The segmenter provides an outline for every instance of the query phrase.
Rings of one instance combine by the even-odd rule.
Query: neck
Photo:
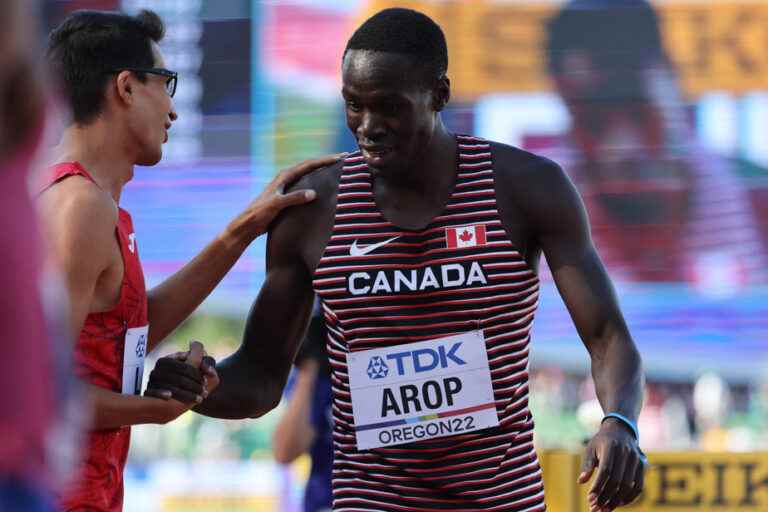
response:
[[[448,132],[442,122],[438,118],[438,123],[433,134],[418,159],[413,165],[418,165],[418,173],[415,169],[389,177],[382,176],[378,178],[386,182],[387,188],[394,189],[404,189],[422,194],[425,196],[436,195],[440,196],[445,187],[450,187],[454,180],[454,175],[445,169],[455,169],[456,151],[456,143],[454,135]]]
[[[126,183],[132,179],[134,163],[125,146],[121,145],[119,141],[124,140],[104,118],[100,117],[95,121],[85,126],[73,124],[66,128],[60,143],[53,151],[53,162],[77,161],[90,173],[98,185],[112,196],[115,201],[119,203],[122,190]]]

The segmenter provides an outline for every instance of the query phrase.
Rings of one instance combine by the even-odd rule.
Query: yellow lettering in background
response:
[[[558,5],[551,3],[496,2],[487,0],[459,1],[409,1],[376,0],[369,2],[361,20],[381,9],[396,6],[412,8],[424,12],[440,24],[447,36],[449,51],[449,69],[454,97],[465,100],[471,100],[486,94],[509,91],[530,92],[552,89],[546,71],[544,50],[546,21],[557,11]],[[754,90],[768,90],[768,1],[716,2],[697,0],[657,5],[668,54],[678,70],[683,88],[692,97],[711,90],[727,91],[738,94]]]
[[[738,93],[759,89],[768,89],[768,5],[762,3],[740,3],[697,5],[666,5],[661,9],[665,39],[672,59],[678,68],[685,90],[691,94],[699,94],[708,90],[725,90]]]
[[[229,512],[271,512],[278,510],[279,502],[275,496],[244,495],[240,496],[234,495],[202,495],[172,495],[165,498],[161,506],[161,512],[208,512],[216,510],[225,510]]]
[[[453,60],[454,48],[459,49],[453,70],[457,72],[454,83],[457,95],[464,98],[478,96],[503,90],[536,91],[548,88],[549,82],[544,69],[541,49],[544,43],[543,23],[551,16],[552,9],[540,6],[517,6],[511,10],[507,5],[483,4],[483,8],[477,8],[474,4],[460,3],[461,9],[457,9],[461,21],[452,26],[449,44],[449,59]]]
[[[651,512],[724,512],[737,510],[741,512],[765,512],[768,508],[768,453],[721,453],[682,452],[649,454],[650,467],[646,473],[644,493],[636,503],[620,510]],[[544,476],[548,510],[552,512],[588,512],[587,492],[592,482],[580,487],[576,482],[580,463],[580,455],[559,451],[544,451],[539,454]]]

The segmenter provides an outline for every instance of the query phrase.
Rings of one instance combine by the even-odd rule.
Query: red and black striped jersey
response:
[[[340,180],[333,231],[314,275],[314,287],[322,302],[328,330],[327,345],[332,371],[334,431],[333,497],[335,510],[413,511],[418,510],[469,510],[536,511],[545,510],[541,471],[533,446],[533,423],[528,405],[528,361],[530,333],[538,301],[539,279],[508,238],[497,209],[492,153],[488,141],[458,135],[459,161],[454,189],[442,213],[421,230],[408,230],[395,226],[382,215],[374,200],[372,175],[359,152],[347,156]],[[480,330],[484,335],[498,426],[474,432],[367,450],[357,450],[347,359],[349,353],[440,338]]]

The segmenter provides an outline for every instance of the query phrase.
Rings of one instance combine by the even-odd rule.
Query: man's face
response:
[[[421,153],[428,144],[435,130],[437,117],[434,87],[427,86],[422,72],[408,57],[394,53],[357,50],[349,50],[343,60],[342,73],[343,86],[342,93],[345,103],[347,125],[355,137],[365,160],[373,171],[392,176],[401,176],[412,171]]]
[[[566,52],[562,59],[562,68],[554,77],[558,91],[568,108],[572,118],[575,139],[581,150],[590,160],[610,164],[643,158],[663,157],[666,136],[663,120],[665,115],[663,98],[665,94],[672,98],[676,95],[674,90],[663,90],[676,87],[672,80],[664,81],[664,73],[650,65],[641,69],[635,68],[602,69],[586,51],[574,49]]]
[[[666,67],[649,65],[644,69],[625,68],[611,69],[598,67],[586,51],[570,50],[563,58],[561,71],[553,77],[559,93],[569,110],[572,120],[572,138],[582,157],[581,167],[593,190],[608,209],[628,222],[652,222],[654,218],[667,218],[674,214],[668,211],[670,207],[681,204],[676,198],[685,197],[689,186],[686,165],[675,152],[670,128],[672,120],[678,121],[680,109],[677,87],[670,70]]]
[[[135,81],[136,85],[134,94],[135,102],[131,109],[128,120],[130,133],[138,144],[138,155],[136,165],[153,165],[159,162],[162,156],[162,146],[168,139],[168,131],[177,117],[172,100],[166,88],[168,80],[165,76],[147,73],[145,82]],[[155,60],[154,67],[164,69],[165,64],[161,51],[156,44],[152,43],[153,51]]]

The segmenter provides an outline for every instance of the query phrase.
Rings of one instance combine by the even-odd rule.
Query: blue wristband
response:
[[[633,421],[621,414],[613,412],[606,414],[600,424],[609,418],[614,418],[619,420],[629,427],[633,433],[637,441],[639,442],[639,431],[636,424]]]

